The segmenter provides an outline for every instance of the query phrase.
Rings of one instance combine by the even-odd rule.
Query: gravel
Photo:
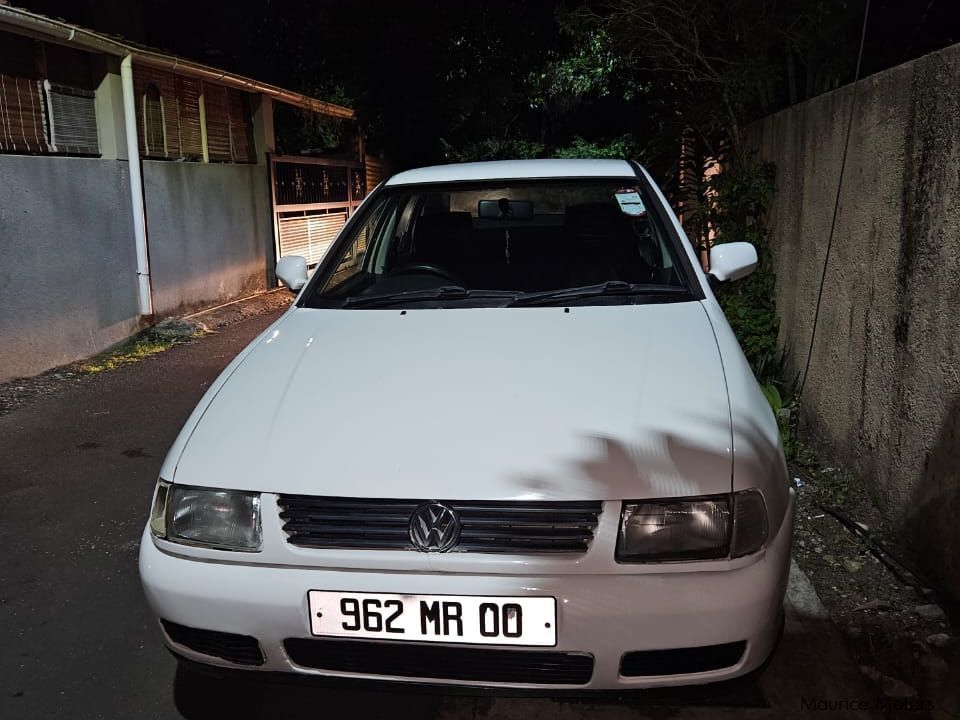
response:
[[[960,697],[956,683],[948,679],[960,660],[946,614],[934,600],[934,592],[904,584],[868,550],[857,536],[820,508],[840,509],[872,537],[901,557],[910,557],[898,546],[896,533],[885,522],[865,491],[865,484],[835,468],[818,467],[808,454],[803,465],[794,469],[803,482],[798,485],[798,507],[793,556],[812,582],[835,623],[843,629],[847,645],[864,675],[880,698],[915,698],[919,704],[901,707],[890,705],[884,718],[935,718],[960,715]],[[932,707],[947,715],[928,712]]]

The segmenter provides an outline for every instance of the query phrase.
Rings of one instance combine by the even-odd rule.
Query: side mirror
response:
[[[720,282],[740,279],[750,274],[756,267],[758,263],[756,248],[750,242],[733,242],[714,245],[710,250],[710,275]]]
[[[307,273],[307,263],[304,257],[291,255],[282,257],[278,261],[276,267],[276,275],[279,280],[293,292],[299,292],[307,282],[308,278]]]

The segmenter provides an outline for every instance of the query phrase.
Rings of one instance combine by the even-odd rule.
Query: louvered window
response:
[[[95,89],[103,73],[94,70],[93,57],[90,53],[52,43],[43,43],[27,37],[0,31],[0,151],[25,153],[98,155],[100,151],[95,96]]]
[[[179,76],[176,80],[176,94],[179,137],[181,151],[184,158],[192,160],[198,160],[202,158],[203,151],[200,112],[200,104],[201,82],[197,79]]]
[[[138,130],[140,151],[144,157],[157,158],[200,160],[203,154],[200,112],[200,81],[193,78],[179,76],[152,68],[134,66],[134,86],[137,103]]]
[[[247,95],[241,91],[209,83],[203,83],[204,108],[207,136],[208,154],[210,162],[255,162],[255,155],[253,147],[251,115]]]
[[[42,85],[40,81],[0,73],[0,150],[8,152],[35,153],[44,153],[50,151],[47,141],[46,116],[42,93]]]
[[[212,162],[255,162],[252,133],[252,124],[248,98],[244,92],[149,67],[134,66],[134,89],[138,99],[137,108],[140,153],[145,157],[175,159],[202,160],[204,151],[203,129],[205,125],[208,159]]]
[[[142,96],[142,108],[141,117],[142,121],[141,140],[144,155],[148,157],[167,157],[166,129],[164,119],[164,100],[157,85],[151,83],[146,88]]]
[[[146,67],[134,65],[134,76],[135,108],[137,116],[139,150],[144,157],[178,159],[183,157],[181,151],[179,122],[177,108],[177,77],[172,74]]]
[[[230,146],[230,131],[227,104],[227,88],[209,83],[203,83],[203,93],[208,155],[211,162],[230,162],[232,158]]]
[[[100,153],[95,104],[95,94],[89,91],[55,84],[45,81],[44,86],[47,96],[49,112],[49,144],[52,151],[61,153],[92,154],[96,155]]]

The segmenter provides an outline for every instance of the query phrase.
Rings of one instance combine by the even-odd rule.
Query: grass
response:
[[[148,357],[165,351],[176,344],[175,340],[142,339],[102,357],[95,361],[83,363],[79,366],[81,371],[88,374],[94,374],[113,370],[123,365],[134,363]]]
[[[79,372],[86,374],[94,374],[112,371],[122,366],[139,362],[147,358],[166,351],[176,345],[201,336],[206,333],[202,328],[190,333],[172,335],[168,334],[158,334],[154,329],[146,331],[135,338],[111,351],[79,365]]]

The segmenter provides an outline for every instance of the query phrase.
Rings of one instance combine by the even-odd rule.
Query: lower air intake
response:
[[[626,677],[642,677],[699,673],[728,668],[738,664],[743,655],[747,644],[744,641],[724,644],[698,647],[650,651],[637,651],[624,654],[621,660],[620,675]]]
[[[545,685],[586,685],[592,677],[594,657],[585,653],[469,648],[346,640],[306,639],[297,638],[284,640],[284,647],[290,659],[299,666],[313,669],[363,674],[445,680]]]
[[[172,641],[198,653],[215,657],[240,665],[257,666],[263,665],[265,659],[257,639],[250,636],[189,627],[161,619],[162,627]]]

